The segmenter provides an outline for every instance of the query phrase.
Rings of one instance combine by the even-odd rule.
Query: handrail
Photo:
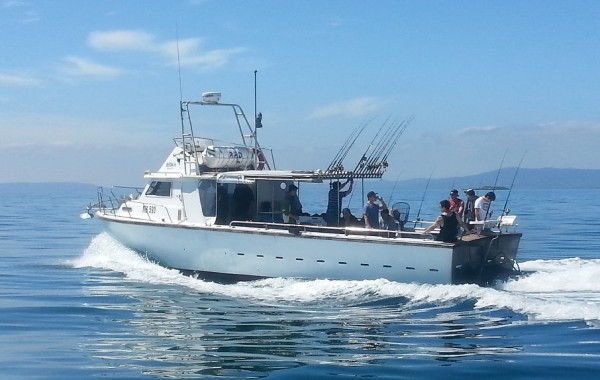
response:
[[[432,234],[424,234],[417,232],[395,230],[373,229],[368,229],[360,227],[332,227],[303,224],[294,224],[248,221],[231,221],[228,226],[235,227],[253,227],[266,229],[287,230],[292,229],[296,232],[315,232],[346,235],[384,237],[395,238],[399,237],[404,238],[413,238],[421,240],[432,240],[424,238],[428,236],[432,238]]]
[[[128,201],[136,201],[141,193],[141,188],[126,186],[113,186],[110,191],[110,194],[104,194],[103,187],[98,187],[98,202],[94,205],[90,205],[87,210],[98,207],[97,208],[105,213],[116,214],[116,212],[122,204]],[[134,189],[138,193],[136,198],[131,198],[128,196],[117,196],[113,191],[114,188],[125,189]],[[144,210],[144,206],[150,206],[158,207],[165,210],[165,212],[170,223],[173,223],[173,219],[170,213],[169,208],[165,205],[156,204],[144,202],[135,202],[142,205],[142,210]],[[125,210],[131,219],[137,219],[131,213],[131,208]],[[149,221],[153,219],[148,211],[148,208],[146,207],[145,215],[147,215]],[[110,207],[106,207],[106,203],[110,203]]]
[[[169,223],[173,223],[169,210],[166,205],[161,205],[149,203],[142,203],[142,207],[147,206],[153,206],[157,207],[158,206],[164,208],[169,219]],[[148,216],[149,220],[153,220],[151,217],[149,211],[148,213],[148,208],[146,208],[146,215]],[[144,210],[144,208],[141,209]]]

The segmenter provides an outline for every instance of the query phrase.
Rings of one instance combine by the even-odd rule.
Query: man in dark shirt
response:
[[[379,210],[383,209],[388,207],[381,197],[377,195],[374,191],[370,191],[367,195],[367,202],[364,207],[363,212],[365,227],[367,228],[380,229],[379,218]],[[381,201],[381,205],[376,203],[377,200]]]
[[[302,213],[302,205],[298,197],[297,193],[298,187],[293,184],[289,184],[288,188],[282,211],[284,215],[289,217],[288,223],[294,224],[298,224],[299,217]]]
[[[353,180],[354,179],[350,178],[342,184],[337,181],[332,183],[328,195],[328,203],[325,218],[328,226],[339,226],[340,218],[340,212],[342,204],[342,199],[351,193],[353,188]],[[349,183],[350,185],[348,189],[344,191],[341,189]]]

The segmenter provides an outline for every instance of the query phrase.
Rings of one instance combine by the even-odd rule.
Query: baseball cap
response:
[[[368,192],[367,197],[368,198],[372,197],[376,197],[377,195],[378,194],[373,191],[369,191],[371,192]]]
[[[457,189],[452,189],[450,192],[450,194],[454,194],[458,195],[458,193],[459,193]]]
[[[475,195],[475,191],[471,188],[470,188],[466,190],[465,193],[466,195],[473,196]]]

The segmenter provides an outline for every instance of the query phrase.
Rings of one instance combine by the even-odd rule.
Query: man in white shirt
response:
[[[484,196],[480,197],[476,200],[474,205],[476,220],[479,221],[485,221],[491,215],[490,210],[491,201],[495,201],[496,197],[494,192],[488,192]]]

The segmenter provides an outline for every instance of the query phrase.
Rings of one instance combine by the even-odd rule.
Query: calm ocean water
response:
[[[600,375],[600,190],[522,190],[515,187],[508,205],[518,217],[519,230],[524,233],[520,253],[520,267],[534,273],[484,289],[475,285],[437,286],[375,281],[303,281],[279,279],[225,286],[194,279],[150,263],[104,234],[99,220],[79,220],[84,205],[95,199],[95,187],[69,184],[0,185],[0,379],[134,379],[191,378],[339,379],[372,378],[404,379],[425,378],[462,379],[468,378],[591,379]],[[428,189],[420,216],[431,220],[437,211],[437,202],[447,196],[447,190]],[[394,199],[409,201],[414,218],[423,197],[423,190],[395,190]],[[306,191],[300,194],[307,211],[324,212],[324,195]],[[378,181],[372,186],[389,199],[392,185]],[[495,209],[501,210],[508,192],[499,191]],[[362,202],[358,188],[350,206],[358,210]]]

